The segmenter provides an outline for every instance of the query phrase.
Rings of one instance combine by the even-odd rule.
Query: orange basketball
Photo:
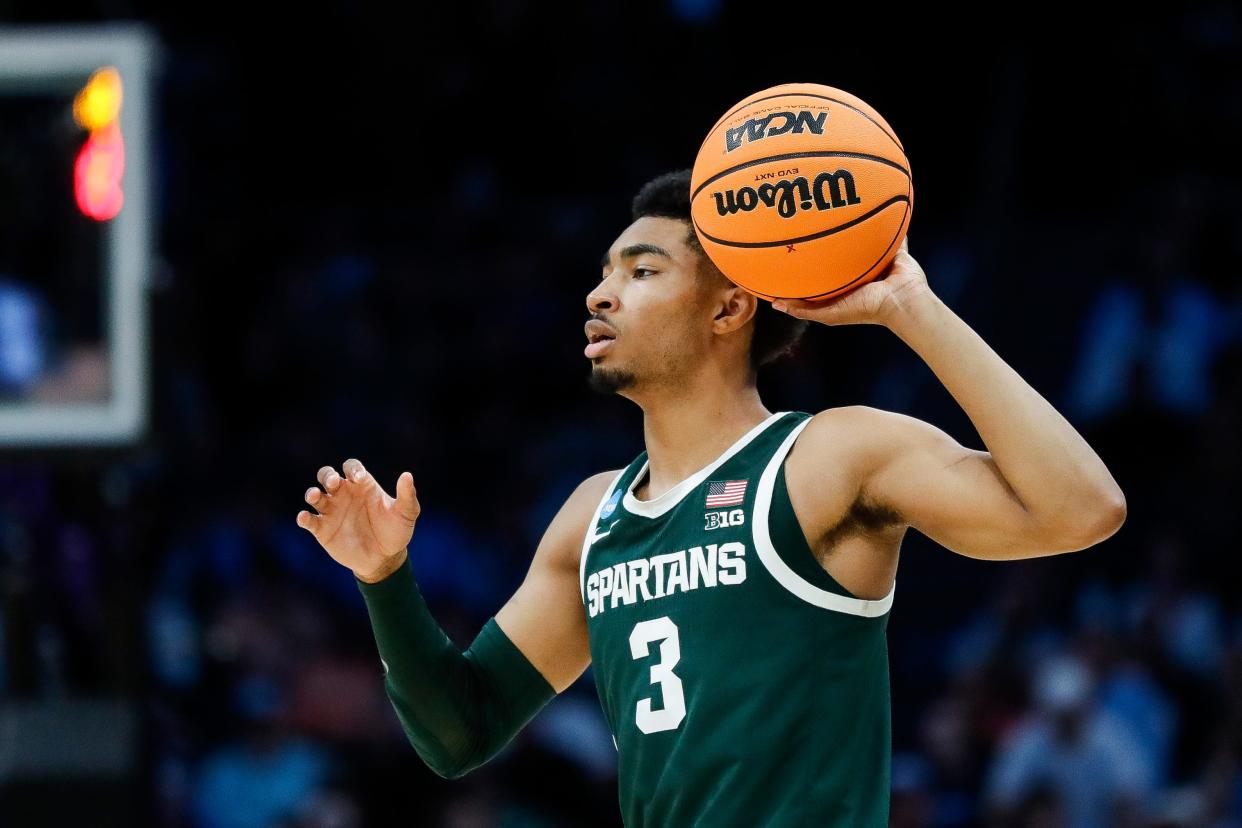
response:
[[[820,84],[792,83],[767,88],[742,100],[716,123],[701,146],[692,172],[691,213],[695,232],[708,256],[732,282],[762,298],[798,298],[819,301],[844,294],[878,277],[892,260],[909,227],[914,199],[909,163],[896,134],[875,109],[849,92]]]

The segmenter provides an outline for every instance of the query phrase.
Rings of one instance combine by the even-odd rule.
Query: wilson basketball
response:
[[[711,128],[697,155],[691,183],[691,213],[695,231],[707,255],[731,281],[762,298],[830,299],[857,288],[881,275],[896,254],[909,226],[914,201],[910,166],[896,133],[876,110],[853,94],[821,84],[789,83],[759,91],[736,104]]]

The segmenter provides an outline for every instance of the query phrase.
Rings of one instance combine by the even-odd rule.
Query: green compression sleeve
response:
[[[397,571],[373,584],[354,578],[366,604],[385,675],[385,688],[408,739],[425,763],[438,775],[453,780],[492,759],[557,693],[491,617],[465,652],[454,645],[433,618],[419,590],[408,557]]]

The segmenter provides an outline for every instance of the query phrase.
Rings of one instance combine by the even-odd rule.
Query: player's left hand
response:
[[[829,325],[862,324],[875,324],[886,325],[891,317],[898,312],[903,303],[930,289],[923,269],[909,253],[908,236],[903,239],[895,256],[883,274],[870,282],[845,294],[828,300],[812,301],[797,299],[784,299],[773,302],[773,307],[797,317]]]

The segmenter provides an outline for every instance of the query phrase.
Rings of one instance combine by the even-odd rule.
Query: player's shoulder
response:
[[[601,492],[610,485],[625,468],[619,468],[596,473],[584,479],[579,487],[597,491]]]
[[[841,450],[855,450],[865,448],[868,444],[881,443],[898,432],[924,423],[916,418],[896,412],[861,404],[854,404],[825,409],[811,416],[798,442],[825,450],[834,447]]]
[[[583,479],[567,497],[551,523],[543,541],[550,548],[548,553],[571,567],[577,567],[581,552],[592,518],[612,484],[624,469],[614,469],[593,474]]]
[[[575,501],[575,511],[581,513],[584,524],[589,522],[595,510],[611,487],[613,483],[624,470],[623,468],[599,472],[586,478],[580,483],[571,497]]]
[[[816,461],[821,460],[820,455],[829,452],[839,453],[847,450],[860,433],[876,427],[884,411],[865,405],[850,405],[830,408],[813,413],[808,419],[792,449],[790,456],[806,459],[808,455],[814,455]]]
[[[824,409],[813,414],[808,428],[815,427],[823,428],[842,425],[871,423],[881,420],[895,413],[886,410],[862,404],[852,404]]]
[[[855,478],[874,464],[876,454],[897,443],[896,438],[911,426],[923,422],[907,415],[862,404],[855,404],[824,409],[811,416],[791,449],[787,462],[787,477],[812,482],[822,479],[822,469],[834,468],[834,474],[846,487],[856,482]]]
[[[885,527],[895,522],[895,517],[864,500],[863,489],[868,476],[886,454],[905,444],[904,434],[922,422],[906,415],[865,405],[850,405],[820,411],[810,418],[791,450],[785,464],[785,475],[789,496],[807,531],[816,538],[835,531],[851,518],[860,525],[868,527]],[[825,485],[825,469],[831,470],[829,485]]]

